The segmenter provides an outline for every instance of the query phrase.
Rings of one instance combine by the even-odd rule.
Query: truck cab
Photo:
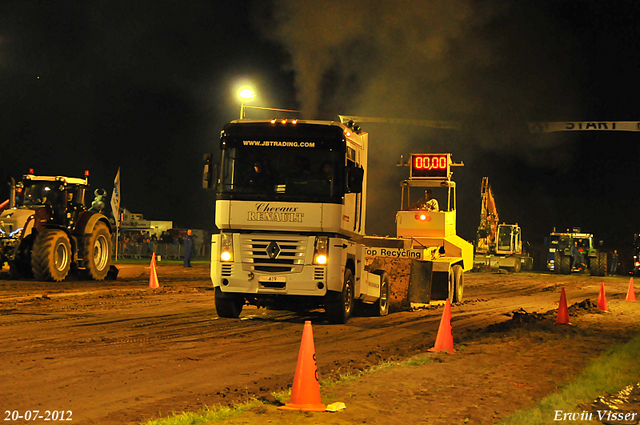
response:
[[[216,187],[216,203],[215,222],[221,233],[212,237],[212,258],[211,275],[218,314],[223,317],[238,317],[244,304],[278,307],[294,310],[324,306],[330,321],[341,324],[348,321],[354,301],[372,304],[384,297],[385,289],[379,274],[367,272],[364,268],[365,247],[358,241],[365,233],[368,134],[352,123],[279,119],[267,120],[250,120],[242,119],[227,124],[222,131],[220,140],[221,162],[215,184],[204,183]],[[380,307],[380,313],[385,315],[387,311],[384,301]]]

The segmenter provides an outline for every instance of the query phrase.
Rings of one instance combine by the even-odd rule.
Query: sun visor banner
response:
[[[318,142],[312,141],[288,141],[266,140],[243,140],[242,142],[243,146],[275,147],[298,148],[315,148]]]
[[[627,131],[636,132],[640,131],[640,122],[632,121],[599,121],[595,122],[587,121],[579,121],[577,122],[536,122],[528,123],[529,129],[531,133],[561,132],[568,131]]]
[[[341,140],[255,140],[227,139],[225,142],[225,148],[237,148],[241,147],[246,148],[274,148],[297,149],[316,149],[327,150],[339,148],[341,144]]]

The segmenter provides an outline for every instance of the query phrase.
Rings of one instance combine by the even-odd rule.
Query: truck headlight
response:
[[[314,252],[313,263],[317,265],[324,265],[327,263],[328,255],[328,244],[329,238],[325,236],[316,236],[315,247]]]
[[[233,261],[233,235],[229,234],[221,233],[221,250],[220,257],[221,261],[226,262]]]

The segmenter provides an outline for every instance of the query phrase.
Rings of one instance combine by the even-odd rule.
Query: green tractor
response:
[[[86,273],[89,278],[96,280],[104,280],[111,268],[111,250],[112,246],[111,225],[108,219],[101,211],[105,206],[103,200],[105,191],[96,190],[96,201],[88,208],[84,204],[85,191],[88,187],[88,178],[73,178],[58,176],[37,176],[28,173],[19,184],[12,184],[11,190],[10,207],[0,212],[0,268],[7,262],[13,277],[32,278],[47,281],[63,281],[72,269]]]
[[[548,244],[548,256],[547,263],[548,269],[560,274],[569,274],[573,272],[580,272],[588,269],[591,276],[605,276],[607,271],[607,254],[594,247],[593,234],[581,233],[579,228],[575,228],[571,231],[563,232],[552,232],[549,237]],[[583,261],[575,261],[573,251],[576,249]]]

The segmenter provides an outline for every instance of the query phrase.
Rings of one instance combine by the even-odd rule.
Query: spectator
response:
[[[192,233],[191,229],[189,229],[186,236],[185,236],[183,240],[184,254],[184,261],[183,263],[184,267],[192,267],[190,262],[192,253],[193,244]]]
[[[570,254],[573,258],[573,261],[572,268],[580,268],[584,266],[584,257],[578,246],[578,242],[574,240],[574,244],[571,246],[570,250]]]
[[[617,272],[617,268],[619,263],[619,255],[616,248],[615,250],[614,248],[611,259],[609,274],[614,276]]]

